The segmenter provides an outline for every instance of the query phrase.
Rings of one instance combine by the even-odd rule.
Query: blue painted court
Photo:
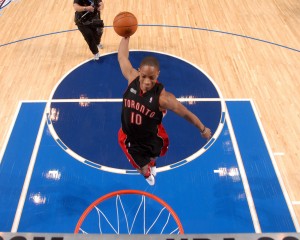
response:
[[[118,145],[117,134],[120,127],[121,99],[127,83],[120,71],[115,53],[103,56],[99,61],[87,61],[73,69],[60,80],[47,101],[21,102],[13,127],[0,160],[0,232],[26,232],[73,233],[77,225],[80,233],[166,233],[202,234],[207,233],[248,233],[295,232],[296,223],[277,175],[273,163],[273,156],[251,100],[234,100],[224,99],[214,81],[196,66],[176,57],[157,52],[139,51],[132,51],[129,56],[135,68],[145,55],[155,55],[161,63],[161,73],[159,79],[165,86],[166,90],[172,92],[184,105],[198,116],[215,133],[209,143],[202,139],[197,129],[170,111],[162,120],[170,139],[170,145],[168,153],[157,161],[158,173],[155,186],[151,188],[142,177],[134,171]]]

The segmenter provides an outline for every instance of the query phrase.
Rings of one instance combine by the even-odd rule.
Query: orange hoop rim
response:
[[[179,230],[180,234],[184,234],[183,226],[182,225],[177,215],[173,209],[163,200],[156,196],[150,193],[139,190],[119,190],[107,194],[99,198],[92,203],[83,213],[79,219],[75,228],[74,233],[76,234],[78,233],[81,226],[86,217],[96,205],[112,197],[119,195],[131,194],[142,195],[146,196],[158,202],[165,207],[166,207],[173,217],[179,228]]]

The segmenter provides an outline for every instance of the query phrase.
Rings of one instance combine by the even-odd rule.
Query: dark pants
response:
[[[121,127],[118,133],[118,138],[119,144],[132,166],[137,169],[140,169],[151,162],[154,158],[165,155],[168,149],[169,144],[169,140],[168,135],[164,128],[162,124],[158,125],[158,130],[157,135],[147,139],[147,142],[138,141],[136,142],[129,141],[128,137],[123,131]]]
[[[78,24],[77,26],[79,30],[82,34],[89,47],[89,48],[93,54],[97,54],[99,51],[97,45],[100,44],[102,35],[103,33],[103,28],[93,26],[89,25],[84,25]]]

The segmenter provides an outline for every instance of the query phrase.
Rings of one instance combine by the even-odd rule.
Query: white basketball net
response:
[[[98,233],[103,234],[111,233],[116,234],[137,234],[135,233],[144,234],[178,234],[181,232],[172,215],[166,207],[160,204],[159,205],[160,209],[158,209],[158,204],[154,207],[148,204],[147,205],[146,196],[142,195],[135,195],[136,198],[141,197],[138,206],[123,205],[122,198],[126,198],[126,194],[124,195],[116,195],[104,201],[115,201],[115,209],[104,207],[106,206],[101,207],[102,202],[92,208],[94,209],[89,214],[89,215],[93,214],[94,216],[94,224],[98,224],[97,228]],[[85,223],[80,226],[79,231],[84,234],[88,234],[90,227],[89,227],[91,220],[88,220],[89,224]],[[98,217],[96,220],[95,214],[92,212],[96,212]],[[156,200],[150,199],[152,203]],[[95,226],[94,226],[92,231],[95,231]],[[149,215],[151,211],[151,218]],[[95,223],[95,220],[99,222]],[[94,233],[96,232],[89,232]]]

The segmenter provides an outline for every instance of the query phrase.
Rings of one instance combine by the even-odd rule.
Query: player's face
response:
[[[139,67],[140,81],[140,87],[143,92],[146,92],[152,89],[154,86],[157,80],[159,74],[159,70],[156,67],[145,65],[140,68]]]

